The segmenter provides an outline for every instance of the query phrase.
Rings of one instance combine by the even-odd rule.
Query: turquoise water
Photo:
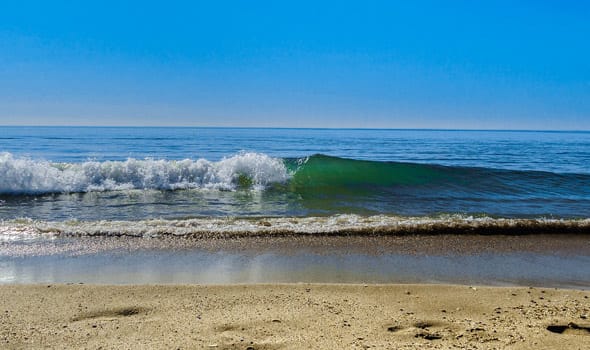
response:
[[[204,217],[276,217],[327,216],[340,214],[417,216],[464,215],[515,218],[590,218],[590,132],[390,130],[295,129],[38,127],[0,127],[0,219],[30,218],[37,220],[95,220],[186,219]]]

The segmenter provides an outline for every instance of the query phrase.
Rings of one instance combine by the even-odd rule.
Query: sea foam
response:
[[[244,152],[215,162],[204,159],[165,160],[146,159],[140,160],[131,158],[125,161],[89,161],[81,163],[60,163],[16,157],[9,153],[0,153],[0,194],[30,194],[63,193],[139,189],[171,190],[184,189],[205,189],[234,190],[241,186],[257,189],[261,189],[273,183],[280,183],[288,180],[289,174],[281,159],[273,158],[265,154]]]
[[[362,216],[351,214],[342,214],[333,216],[313,217],[221,217],[176,220],[156,219],[133,221],[113,221],[109,220],[87,221],[43,221],[28,219],[20,219],[0,221],[0,241],[27,240],[42,236],[64,237],[81,236],[103,237],[112,236],[139,237],[161,237],[208,238],[305,236],[309,235],[316,236],[387,236],[456,234],[513,235],[542,234],[582,234],[587,235],[590,231],[590,218],[582,219],[550,219],[546,218],[524,219],[477,217],[458,215],[446,215],[427,217],[411,217],[380,215],[370,216]]]

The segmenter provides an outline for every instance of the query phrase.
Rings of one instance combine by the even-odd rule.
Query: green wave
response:
[[[413,163],[372,161],[341,158],[318,154],[306,158],[296,159],[286,159],[285,163],[292,176],[288,185],[291,190],[297,192],[316,192],[320,194],[326,191],[333,193],[339,191],[346,193],[353,191],[370,192],[385,194],[389,192],[395,194],[395,190],[428,190],[432,194],[439,192],[443,195],[449,192],[463,192],[491,196],[495,194],[524,194],[528,196],[551,193],[563,196],[581,196],[590,199],[590,174],[558,174],[549,172],[505,170],[485,168],[449,166]]]
[[[293,188],[304,187],[331,187],[354,186],[374,186],[383,187],[399,185],[419,185],[443,179],[449,176],[447,172],[441,167],[407,163],[382,162],[347,159],[322,155],[314,155],[303,161],[287,161],[288,167],[294,173],[290,183]]]

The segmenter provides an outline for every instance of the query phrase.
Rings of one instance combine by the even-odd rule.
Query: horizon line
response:
[[[381,128],[377,127],[373,128],[369,127],[289,127],[267,126],[207,126],[185,125],[60,125],[8,125],[0,124],[0,127],[29,127],[52,128],[68,127],[77,128],[191,128],[214,129],[269,129],[314,130],[386,130],[409,131],[478,131],[501,132],[560,132],[583,133],[590,132],[590,128],[586,130],[582,129],[496,129],[492,128],[488,129],[468,128],[405,128],[385,127]]]

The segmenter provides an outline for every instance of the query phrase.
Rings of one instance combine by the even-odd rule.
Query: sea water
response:
[[[0,127],[0,283],[82,282],[111,283],[394,282],[427,282],[536,285],[589,288],[588,253],[583,235],[590,231],[590,132],[303,129],[200,128]],[[505,251],[486,236],[447,236],[448,234],[529,234],[530,239],[515,239]],[[558,234],[539,239],[558,243],[539,250],[533,249],[536,234]],[[409,242],[417,240],[411,249],[401,249],[394,237],[411,234]],[[362,250],[367,238],[372,236],[374,249]],[[487,249],[463,250],[472,241]],[[528,249],[518,249],[524,241],[531,242]],[[142,247],[152,241],[157,247]]]
[[[388,215],[407,217],[426,217],[450,215],[509,218],[531,218],[582,219],[590,217],[590,133],[584,132],[400,130],[202,128],[11,127],[0,127],[0,220],[26,219],[45,221],[91,220],[186,219],[208,217],[312,217],[348,214],[361,216]]]

